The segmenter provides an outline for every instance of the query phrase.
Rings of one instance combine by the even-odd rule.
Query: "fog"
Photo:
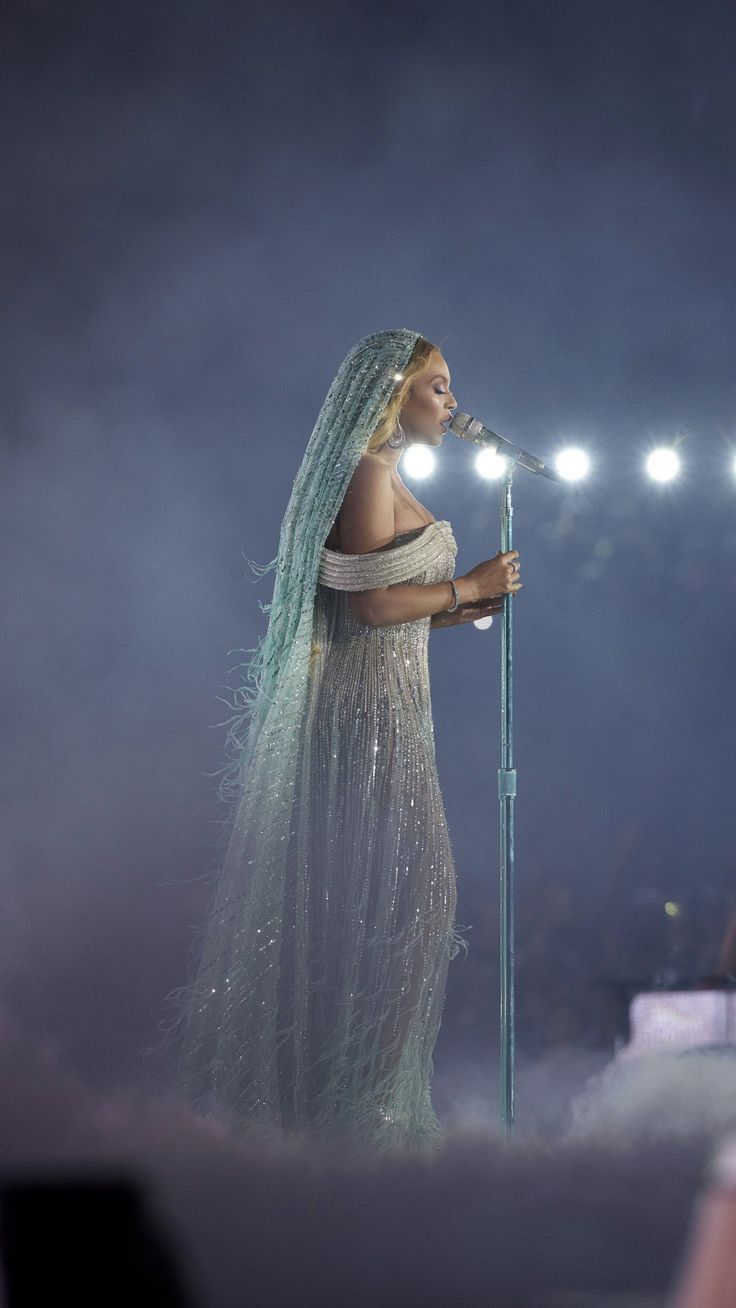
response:
[[[388,1296],[383,1277],[421,1241],[427,1282],[471,1303],[475,1284],[560,1283],[595,1266],[608,1285],[663,1284],[676,1254],[705,1154],[729,1127],[730,1064],[715,1055],[652,1063],[625,1082],[605,1070],[628,1035],[628,1002],[639,989],[695,985],[715,969],[736,904],[733,801],[736,554],[734,452],[734,12],[728,4],[543,2],[367,5],[132,2],[126,6],[9,2],[0,21],[5,152],[0,204],[5,241],[0,476],[2,679],[0,995],[5,1007],[5,1159],[120,1158],[162,1191],[165,1215],[186,1230],[213,1302],[229,1302],[240,1276],[291,1275],[264,1238],[270,1204],[254,1202],[253,1166],[279,1206],[296,1177],[317,1177],[325,1229],[338,1230],[353,1299]],[[250,1157],[171,1100],[167,1064],[154,1058],[168,991],[181,984],[225,816],[215,794],[231,668],[265,630],[269,577],[252,586],[244,559],[271,560],[295,474],[324,395],[345,353],[362,334],[399,325],[420,331],[444,349],[459,407],[544,457],[572,439],[591,451],[593,478],[562,488],[517,474],[514,531],[526,582],[516,604],[518,1136],[511,1151],[497,1140],[497,905],[498,627],[433,632],[429,646],[438,766],[457,866],[459,925],[470,928],[468,961],[453,963],[435,1065],[435,1102],[452,1140],[429,1181],[412,1163],[369,1173],[336,1160]],[[468,448],[458,441],[441,448],[433,476],[410,486],[432,514],[453,523],[460,574],[499,549],[497,490],[477,478]],[[307,1218],[298,1198],[280,1210],[285,1245],[298,1226],[305,1257],[328,1275],[319,1216]],[[641,460],[652,444],[677,442],[684,477],[664,489],[644,480]],[[587,1212],[603,1244],[545,1240],[543,1215],[552,1203],[571,1225]],[[402,1246],[394,1223],[378,1223],[398,1177],[414,1222]],[[537,1232],[535,1261],[519,1255],[522,1226]],[[236,1240],[247,1217],[254,1241]]]

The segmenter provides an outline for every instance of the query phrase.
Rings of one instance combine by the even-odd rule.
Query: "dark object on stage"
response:
[[[127,1180],[63,1177],[7,1182],[0,1195],[2,1218],[2,1246],[7,1308],[40,1308],[45,1304],[68,1302],[80,1308],[191,1308],[173,1264],[171,1252],[149,1214],[137,1187]]]

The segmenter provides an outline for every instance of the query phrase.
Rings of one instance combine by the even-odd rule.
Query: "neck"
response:
[[[398,464],[407,446],[405,445],[399,448],[393,448],[386,441],[376,453],[376,457],[389,466],[393,472],[397,472]]]

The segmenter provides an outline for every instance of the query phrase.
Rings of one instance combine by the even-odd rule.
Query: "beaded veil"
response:
[[[255,646],[240,687],[234,690],[226,742],[229,762],[219,787],[222,798],[233,804],[232,829],[223,867],[218,872],[206,922],[194,941],[192,981],[168,996],[176,1010],[166,1039],[177,1046],[178,1085],[201,1109],[230,1113],[236,1130],[261,1126],[267,1130],[280,1124],[277,1066],[278,962],[281,938],[287,856],[295,799],[300,741],[308,700],[310,664],[313,653],[315,600],[324,542],[335,519],[355,469],[421,334],[407,328],[366,335],[348,352],[330,386],[305,451],[282,522],[277,557],[264,566],[247,561],[259,577],[275,569],[273,599],[261,609],[270,614],[267,633]]]

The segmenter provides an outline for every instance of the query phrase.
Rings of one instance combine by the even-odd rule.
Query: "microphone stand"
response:
[[[498,788],[500,812],[500,919],[500,1069],[501,1119],[507,1130],[513,1126],[515,1103],[515,1000],[514,878],[515,868],[514,831],[514,802],[516,795],[516,774],[513,761],[513,594],[507,593],[504,598],[503,622],[501,637],[501,766],[498,772]],[[509,460],[505,474],[500,507],[501,531],[501,549],[503,553],[512,550],[512,527],[513,511],[511,489],[516,460]]]
[[[499,951],[500,961],[500,1077],[501,1119],[508,1132],[513,1127],[515,1112],[515,862],[514,803],[516,796],[516,774],[513,757],[513,593],[504,595],[503,623],[501,637],[501,766],[498,772],[498,786],[500,817]],[[513,476],[518,460],[509,452],[500,502],[501,552],[513,550],[512,535],[513,509],[511,492]],[[549,479],[559,481],[559,475],[540,464],[539,469]]]
[[[514,889],[515,873],[514,827],[514,803],[516,795],[516,771],[513,765],[513,592],[504,595],[503,622],[501,641],[501,766],[498,772],[498,785],[500,816],[500,882],[499,886],[500,972],[500,1089],[502,1122],[509,1131],[514,1121],[515,1097],[515,993]],[[492,446],[506,461],[500,509],[501,527],[501,553],[512,551],[512,527],[513,511],[511,491],[513,475],[517,466],[559,483],[562,479],[559,473],[545,465],[542,460],[494,433],[470,415],[457,411],[448,428],[460,438],[482,446]]]
[[[501,1006],[501,1120],[509,1131],[514,1121],[514,1065],[515,1043],[514,1020],[514,800],[516,796],[516,771],[514,767],[514,618],[513,595],[504,595],[503,600],[503,626],[501,630],[501,767],[498,771],[499,832],[501,836],[501,864],[499,868],[499,959],[501,966]],[[512,550],[512,523],[514,508],[511,503],[511,483],[517,461],[509,459],[501,492],[501,553]]]

